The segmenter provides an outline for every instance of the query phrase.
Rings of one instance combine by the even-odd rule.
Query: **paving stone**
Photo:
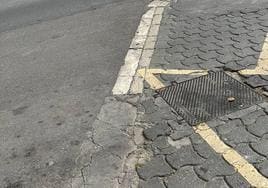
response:
[[[145,129],[143,133],[146,138],[150,140],[154,140],[155,139],[159,136],[170,135],[172,131],[170,127],[165,123],[159,123],[150,128]]]
[[[257,36],[256,36],[253,38],[249,39],[249,41],[253,43],[258,45],[259,44],[263,42],[264,41],[264,37],[262,37],[262,36],[257,38]]]
[[[172,140],[169,136],[168,138],[168,143],[172,146],[177,149],[180,149],[181,147],[191,145],[191,142],[189,138],[187,137],[184,138],[179,140],[173,141],[175,140]],[[174,151],[173,153],[175,153]]]
[[[173,81],[174,81],[175,77],[174,75],[165,74],[161,74],[160,77],[161,79],[165,81],[170,81],[168,82]]]
[[[165,49],[170,48],[170,46],[167,42],[167,39],[165,39],[169,37],[167,36],[165,37],[161,36],[163,37],[159,37],[158,40],[157,40],[155,45],[157,45],[154,47],[161,49]],[[161,27],[160,28],[161,30]]]
[[[260,75],[260,77],[268,81],[268,75]]]
[[[255,111],[249,114],[247,114],[241,118],[242,121],[244,125],[249,125],[255,123],[258,118],[258,117],[267,115],[262,111],[264,110],[257,110],[259,111]]]
[[[163,183],[160,179],[155,177],[155,178],[150,179],[146,181],[140,181],[138,188],[165,188],[164,184]]]
[[[251,188],[251,186],[240,174],[236,173],[237,174],[234,174],[230,176],[225,176],[225,179],[226,181],[231,187],[236,188],[236,187],[239,188]]]
[[[180,187],[187,188],[201,188],[205,187],[206,183],[206,182],[199,178],[196,174],[191,166],[186,166],[177,171],[174,175],[170,176],[167,180],[167,187],[170,188],[176,188]]]
[[[225,160],[223,160],[221,156],[217,155],[212,155],[210,158],[206,159],[206,161],[200,165],[194,167],[195,169],[195,171],[198,175],[200,177],[203,179],[208,181],[215,177],[222,176],[231,175],[235,173],[235,171],[233,167],[228,164]]]
[[[263,138],[259,141],[254,143],[251,143],[251,147],[257,152],[260,154],[261,154],[267,157],[268,155],[268,139]]]
[[[187,61],[188,62],[183,62],[183,64],[187,65],[197,63],[196,61],[200,61],[199,57],[197,56],[200,52],[201,51],[197,48],[194,48],[190,50],[184,50],[184,52],[182,52],[182,55],[187,58],[183,61]]]
[[[203,69],[209,70],[213,68],[219,68],[224,67],[224,64],[221,63],[215,59],[209,59],[209,60],[201,62],[200,64],[199,62],[199,66]]]
[[[249,56],[257,55],[260,54],[251,48],[247,47],[248,48],[243,48],[245,49],[238,51],[240,52],[234,52],[236,55],[242,58]]]
[[[263,89],[264,91],[268,92],[268,86],[264,86]]]
[[[234,148],[234,149],[240,153],[248,162],[253,163],[258,163],[265,160],[265,157],[262,156],[257,153],[253,150],[252,149],[249,145],[248,143],[243,143],[238,145]]]
[[[259,170],[261,174],[268,178],[268,160],[267,159],[261,163],[256,165],[257,169]]]
[[[200,76],[198,75],[178,75],[180,76],[176,75],[174,80],[178,83],[188,80],[198,77]]]
[[[182,42],[178,41],[173,42],[175,41],[170,41],[167,43],[173,47],[166,49],[166,50],[168,54],[181,53],[185,51],[185,48],[180,44],[181,45],[176,45],[176,43],[182,43],[186,42],[182,39],[180,39],[181,41]]]
[[[145,109],[145,113],[149,113],[148,114],[152,113],[158,109],[156,105],[154,103],[154,99],[152,98],[149,99],[144,101],[142,101],[142,105],[143,105]]]
[[[169,148],[169,142],[168,144],[167,137],[165,136],[160,136],[158,137],[153,141],[152,146],[160,150],[163,149],[167,148],[168,146]]]
[[[199,53],[198,56],[199,57],[202,59],[207,61],[211,59],[215,59],[219,57],[221,55],[219,54],[215,51],[214,50],[212,51],[208,51],[204,53]]]
[[[171,63],[176,62],[174,63],[180,62],[186,59],[186,57],[185,57],[180,53],[176,53],[171,55],[167,55],[166,54],[165,59],[168,63]]]
[[[222,43],[222,38],[217,36],[210,35],[206,37],[202,37],[203,35],[203,31],[202,33],[201,31],[200,36],[198,40],[204,45],[199,49],[203,52],[206,53],[208,51],[219,49],[219,50],[223,48],[222,47],[220,44]],[[214,47],[216,48],[211,48]]]
[[[153,151],[155,155],[159,155],[159,154],[163,155],[175,153],[176,152],[176,148],[172,147],[169,143],[168,141],[168,137],[164,136],[160,136],[155,139],[151,145]]]
[[[161,109],[160,109],[152,113],[145,116],[144,115],[144,119],[143,121],[151,123],[156,124],[165,120],[176,120],[177,118],[177,117],[172,111],[170,107],[167,108]]]
[[[182,138],[184,137],[191,136],[189,135],[193,134],[193,128],[191,126],[190,127],[188,123],[180,123],[182,124],[177,124],[179,125],[175,127],[174,131],[170,136],[173,140],[177,140]]]
[[[251,113],[259,109],[261,109],[256,105],[254,105],[248,108],[237,111],[230,114],[226,115],[228,118],[232,120],[232,119],[236,119],[240,118],[244,116],[246,116]]]
[[[250,65],[257,65],[257,60],[259,59],[257,59],[253,56],[248,56],[244,58],[243,58],[236,62],[242,66],[247,67]]]
[[[156,98],[155,98],[154,102],[156,106],[157,106],[161,109],[170,108],[168,104],[162,99],[164,98],[158,97]]]
[[[217,50],[217,52],[222,53],[217,59],[217,61],[218,61],[223,64],[226,64],[231,61],[235,61],[237,62],[242,58],[240,58],[236,56],[231,52],[226,51],[225,53],[225,51],[221,52],[220,50]]]
[[[224,11],[220,6],[205,10],[206,14],[200,10],[199,2],[195,2],[195,7],[189,2],[190,9],[184,10],[183,4],[187,1],[171,1],[171,7],[165,14],[172,14],[172,19],[163,21],[166,26],[171,28],[168,34],[167,30],[159,34],[170,37],[167,46],[173,47],[166,50],[162,50],[162,54],[155,50],[157,58],[153,58],[151,65],[154,68],[179,69],[211,69],[216,66],[220,71],[224,65],[226,70],[236,71],[247,68],[254,69],[257,63],[258,56],[262,47],[259,43],[263,43],[265,30],[267,24],[258,24],[266,21],[267,19],[250,10],[243,10],[243,14],[238,10],[242,7],[237,7],[236,10],[230,12],[228,9],[234,9],[232,2]],[[149,139],[154,140],[151,145],[156,150],[155,154],[167,154],[167,162],[174,168],[178,169],[176,173],[167,178],[166,183],[168,188],[173,187],[228,187],[227,184],[231,187],[250,187],[246,180],[239,174],[220,156],[198,135],[191,130],[177,122],[176,118],[170,115],[171,111],[164,107],[165,110],[154,112],[146,119],[156,123],[166,120],[174,133],[162,131],[158,131],[154,130]],[[265,115],[264,110],[257,109],[257,105],[253,107],[230,114],[221,118],[221,120],[209,123],[209,126],[216,129],[223,141],[232,146],[246,158],[249,162],[258,163],[266,159],[261,153],[268,153],[268,144],[264,143],[264,139],[260,142],[258,138],[250,133],[259,134],[262,132],[266,132],[266,128],[257,129],[258,126],[254,124],[255,120]],[[255,88],[268,85],[267,81],[264,77],[256,76],[245,77],[247,84]],[[178,82],[182,81],[185,77],[179,76],[162,75],[161,79],[167,83],[174,80]],[[169,152],[170,145],[175,146],[171,148],[177,148],[177,152],[170,154]],[[187,145],[174,144],[188,138]],[[188,145],[190,137],[192,145]],[[267,10],[261,13],[267,15]],[[220,15],[215,15],[215,9],[218,14]],[[168,137],[163,135],[172,134]],[[246,128],[251,127],[248,132]],[[263,119],[262,124],[266,123]]]
[[[215,120],[211,120],[206,123],[208,124],[210,128],[212,128],[222,125],[226,124],[225,123],[225,122],[219,119],[213,119]]]
[[[241,121],[238,119],[234,119],[236,120],[230,120],[227,122],[226,123],[226,124],[216,127],[216,129],[219,134],[220,135],[224,135],[229,133],[235,129],[237,127],[243,126]]]
[[[252,76],[248,78],[247,77],[246,82],[247,84],[254,88],[262,86],[267,86],[268,84],[267,80],[262,79],[260,76]]]
[[[260,107],[263,108],[266,113],[268,113],[268,103],[266,102],[264,103],[259,104]]]
[[[241,50],[246,47],[251,47],[252,45],[252,43],[247,40],[244,40],[238,43],[234,43],[233,45],[235,48],[239,48]]]
[[[205,187],[210,188],[217,188],[215,187],[220,188],[229,188],[229,187],[226,183],[224,179],[225,178],[219,177],[215,177],[217,178],[214,178],[207,183]]]
[[[186,66],[182,64],[182,61],[175,61],[169,64],[164,65],[163,64],[162,69],[189,69],[189,66]],[[159,68],[158,66],[157,68]]]
[[[268,115],[264,116],[261,116],[257,118],[256,123],[250,124],[252,125],[247,126],[248,130],[248,131],[257,136],[260,137],[263,135],[268,133]]]
[[[223,141],[229,145],[234,146],[240,143],[249,142],[253,142],[258,140],[258,138],[247,131],[242,123],[239,119],[238,119],[227,122],[225,125],[224,125],[217,127],[216,128],[219,135],[222,139]]]
[[[175,120],[168,120],[167,123],[172,129],[172,130],[176,130],[176,128],[180,125],[179,121]]]
[[[246,69],[255,69],[256,67],[255,63],[254,65],[250,65],[246,66]],[[249,75],[242,75],[243,77],[248,78],[251,76]]]
[[[141,167],[137,167],[137,172],[140,178],[144,180],[147,180],[154,177],[165,176],[170,174],[174,171],[173,170],[166,162],[164,158],[164,156],[154,156],[156,157],[152,157],[152,159],[148,162],[142,166]]]
[[[205,44],[204,43],[200,50],[203,51],[214,50],[218,50],[223,48],[219,46],[212,42],[211,41],[210,43],[208,38],[207,41]]]
[[[245,67],[240,65],[237,63],[233,61],[231,62],[229,62],[225,64],[224,69],[226,70],[233,71],[237,71],[245,69]]]
[[[186,66],[192,66],[192,65],[201,63],[202,60],[197,56],[192,56],[182,61],[182,64]]]
[[[257,52],[261,53],[262,50],[262,44],[256,45],[253,46],[251,45],[251,48]],[[255,57],[255,56],[252,56]],[[256,60],[257,60],[257,59]],[[257,62],[257,61],[256,61]],[[256,64],[257,64],[257,63]]]
[[[198,154],[204,158],[207,158],[205,159],[212,157],[210,156],[216,155],[215,151],[211,148],[203,138],[198,134],[194,133],[190,138],[191,138],[192,144],[194,149]]]
[[[192,146],[184,146],[177,150],[177,152],[170,155],[166,155],[168,156],[166,157],[169,164],[174,168],[178,169],[183,166],[188,165],[196,165],[201,163],[205,160],[199,156],[193,149]]]
[[[158,68],[162,67],[160,66],[168,65],[169,64],[166,60],[165,56],[160,57],[162,56],[152,56],[151,61],[152,62],[154,62],[154,66]]]
[[[178,83],[191,79],[196,77],[197,76],[185,75],[176,76],[178,75],[172,75],[162,74],[161,77],[163,80],[168,81],[176,81]]]
[[[203,48],[203,44],[199,41],[197,40],[193,42],[193,41],[190,42],[183,46],[185,47],[185,48],[189,50],[197,49],[200,50],[197,48]]]
[[[260,29],[256,29],[258,30],[253,30],[252,32],[248,33],[248,35],[253,37],[258,36],[263,36],[263,39],[265,37],[266,33],[266,32]]]

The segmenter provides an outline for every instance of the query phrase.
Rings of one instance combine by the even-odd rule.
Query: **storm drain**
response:
[[[250,106],[258,103],[262,101],[262,97],[248,86],[238,81],[227,74],[221,71],[219,72],[211,72],[207,75],[196,78],[179,83],[175,83],[169,86],[156,90],[157,93],[180,115],[191,125],[195,125],[215,118]]]

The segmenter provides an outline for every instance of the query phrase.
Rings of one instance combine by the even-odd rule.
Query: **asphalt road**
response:
[[[75,167],[82,141],[88,138],[86,133],[91,130],[91,124],[103,103],[104,97],[109,95],[117,76],[119,69],[122,64],[131,40],[138,25],[140,17],[145,10],[146,0],[4,0],[0,0],[0,187],[8,188],[15,187],[60,187],[72,175],[72,171]]]
[[[117,2],[123,2],[123,1],[127,2],[127,0],[0,0],[0,32],[9,30],[38,23],[45,21],[62,17],[75,14],[84,11],[90,10],[94,10],[108,5]]]

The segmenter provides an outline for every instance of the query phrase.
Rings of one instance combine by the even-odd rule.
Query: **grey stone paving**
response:
[[[246,180],[239,174],[237,174],[233,167],[228,164],[220,155],[216,154],[214,150],[197,134],[190,130],[193,128],[180,118],[174,118],[171,120],[162,120],[162,127],[157,124],[146,122],[152,126],[144,130],[144,135],[147,140],[145,144],[145,148],[153,153],[153,157],[146,164],[137,166],[137,172],[140,178],[140,187],[149,187],[156,184],[161,187],[163,183],[168,187],[214,187],[217,185],[220,187],[250,187]],[[261,144],[261,139],[253,135],[247,131],[245,131],[250,137],[245,137],[246,141],[238,140],[239,144],[235,142],[237,151],[256,166],[260,168],[265,173],[266,169],[261,166],[267,160],[266,156],[257,152],[257,150],[252,147],[256,147],[263,152],[267,152],[263,141]],[[223,133],[229,133],[233,126],[236,127],[244,126],[241,120],[237,119],[222,121],[218,120],[218,126],[215,125],[215,130],[221,127]],[[160,114],[165,114],[167,109],[163,108],[156,111]],[[235,131],[231,131],[231,137],[239,133],[240,129],[235,129]],[[154,116],[153,112],[150,114],[144,113],[143,115],[150,119],[150,116]],[[172,135],[179,135],[184,133],[186,134],[178,138],[172,138]],[[226,134],[222,134],[218,133],[222,138],[228,144],[225,138]],[[157,134],[155,133],[157,129],[162,131],[163,134]],[[215,124],[215,120],[207,123],[210,124]],[[244,114],[241,119],[250,114]],[[158,135],[156,136],[148,137],[148,135]],[[244,136],[239,136],[240,139],[244,138]],[[158,103],[161,98],[157,98]],[[225,125],[229,123],[230,127]],[[253,141],[247,143],[247,140]],[[255,144],[259,142],[259,146]],[[226,130],[222,128],[225,126]]]
[[[115,187],[119,182],[122,168],[123,154],[127,154],[132,145],[128,145],[128,138],[125,131],[127,124],[123,126],[111,126],[105,122],[93,123],[104,102],[105,97],[109,96],[134,34],[139,24],[142,15],[147,9],[148,0],[21,0],[0,0],[0,122],[0,188],[85,188],[83,184],[90,184],[90,177],[96,181],[87,187]],[[118,114],[114,111],[120,107],[134,116],[132,108],[127,104],[112,102],[113,115]],[[104,180],[103,176],[97,176],[97,169],[103,175],[105,170],[108,177]],[[107,147],[101,153],[99,145],[103,145]],[[105,107],[111,103],[106,100]],[[121,114],[119,118],[128,117]],[[92,161],[93,166],[89,167]]]
[[[254,68],[262,48],[262,44],[268,30],[268,3],[263,3],[260,5],[249,5],[245,2],[241,1],[242,7],[232,6],[232,2],[225,1],[230,3],[230,7],[221,8],[220,4],[214,7],[216,13],[207,12],[201,8],[197,13],[188,8],[185,1],[179,1],[179,3],[174,3],[172,0],[170,9],[166,10],[166,18],[162,24],[160,30],[160,36],[157,42],[157,49],[152,62],[151,67],[163,68],[195,69],[226,70],[233,72],[248,68]],[[246,83],[255,88],[260,86],[266,91],[268,83],[264,77],[256,76],[251,76],[244,79]],[[163,80],[167,80],[165,75],[161,76]],[[168,37],[161,37],[161,35],[168,35]],[[163,48],[163,43],[166,43],[165,48]],[[198,7],[198,3],[192,5]],[[209,1],[204,7],[208,6]]]
[[[150,67],[168,69],[198,69],[221,70],[231,72],[234,77],[260,92],[268,88],[267,76],[250,76],[244,77],[238,74],[239,70],[255,67],[262,48],[262,44],[268,30],[268,3],[264,1],[258,1],[254,3],[244,0],[234,2],[226,0],[220,1],[204,1],[183,0],[179,1],[171,1],[170,7],[166,8],[160,30],[155,51]],[[137,166],[137,172],[140,178],[140,187],[148,188],[159,187],[173,188],[182,187],[226,187],[239,188],[250,187],[249,183],[230,165],[207,144],[198,134],[194,133],[193,129],[159,97],[152,98],[154,92],[145,84],[144,94],[141,98],[140,114],[139,121],[146,125],[143,133],[146,139],[144,147],[152,156],[150,160],[144,164]],[[210,127],[218,134],[222,141],[236,150],[264,176],[268,178],[268,102],[259,104],[207,122]],[[171,75],[162,75],[156,75],[166,86],[173,81],[179,82],[193,78],[193,76]]]

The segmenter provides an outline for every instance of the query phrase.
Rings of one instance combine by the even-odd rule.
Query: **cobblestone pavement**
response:
[[[247,84],[258,92],[263,94],[267,102],[268,76],[253,75],[245,76],[238,73],[241,69],[254,69],[258,61],[268,29],[268,2],[262,1],[238,1],[234,2],[228,1],[202,1],[184,0],[182,1],[172,1],[169,7],[165,10],[150,68],[171,69],[194,69],[223,70],[230,73],[237,79]],[[146,140],[144,145],[140,146],[144,148],[149,156],[146,161],[136,165],[136,170],[140,179],[139,188],[145,188],[212,187],[235,187],[252,187],[250,183],[232,166],[211,148],[193,129],[184,119],[175,113],[161,98],[154,95],[154,91],[145,83],[144,90],[137,113],[136,125],[144,128],[143,134]],[[214,130],[224,143],[235,150],[257,169],[259,173],[268,179],[268,103],[264,102],[249,108],[232,113],[206,123]],[[194,77],[189,75],[171,75],[159,74],[158,79],[166,85],[172,81],[180,82]]]

